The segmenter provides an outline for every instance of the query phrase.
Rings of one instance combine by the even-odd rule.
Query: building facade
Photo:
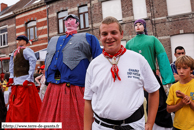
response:
[[[80,24],[78,32],[86,32],[90,33],[94,35],[99,39],[99,27],[102,20],[107,16],[112,16],[118,19],[120,22],[124,31],[124,36],[122,40],[122,44],[125,45],[127,41],[131,39],[136,36],[134,29],[134,21],[138,19],[146,19],[148,34],[156,36],[160,40],[164,47],[167,53],[170,62],[175,61],[174,52],[174,48],[179,45],[182,45],[185,49],[187,54],[194,58],[194,26],[193,28],[194,20],[194,1],[190,0],[162,0],[158,1],[152,0],[43,0],[31,0],[36,3],[32,3],[19,9],[13,11],[14,15],[8,19],[6,19],[10,21],[3,20],[4,23],[2,23],[0,15],[0,29],[6,26],[7,27],[8,41],[7,50],[9,51],[13,50],[16,46],[15,41],[16,36],[23,34],[27,36],[31,39],[32,37],[32,44],[30,46],[35,52],[44,48],[46,48],[49,39],[54,36],[59,35],[65,35],[65,30],[63,18],[69,14],[73,14],[77,15],[80,19]],[[0,51],[3,55],[5,52],[0,49]],[[20,0],[21,2],[26,0]],[[30,30],[33,32],[31,34]],[[34,32],[31,30],[36,30]],[[34,27],[36,24],[36,28]]]
[[[56,35],[63,35],[65,31],[64,25],[62,19],[68,14],[74,14],[80,17],[80,23],[79,32],[87,32],[93,34],[99,39],[99,27],[101,20],[107,16],[112,16],[118,19],[120,22],[124,31],[124,36],[122,40],[122,44],[125,45],[127,41],[131,39],[136,36],[134,29],[134,21],[138,19],[146,19],[148,34],[156,36],[161,42],[165,48],[170,62],[175,60],[174,54],[174,50],[176,46],[180,45],[184,47],[186,51],[186,53],[194,58],[194,26],[193,28],[194,20],[193,16],[194,12],[194,1],[190,0],[184,0],[186,1],[178,0],[162,0],[158,1],[150,0],[78,0],[44,0],[48,8],[48,18],[49,38]]]
[[[30,47],[35,52],[46,48],[48,43],[47,26],[47,19],[46,6],[44,2],[45,1],[33,1],[35,2],[28,6],[15,11],[15,15],[16,15],[15,19],[16,29],[16,37],[20,35],[26,35],[30,41],[30,44],[27,46]]]
[[[0,36],[2,35],[2,42],[0,39],[0,52],[8,57],[11,52],[17,48],[16,38],[20,35],[24,35],[27,36],[30,41],[30,44],[28,44],[28,47],[35,51],[35,52],[46,48],[48,43],[47,26],[47,14],[46,5],[44,1],[42,0],[20,0],[19,2],[9,7],[7,7],[8,9],[4,11],[2,15],[0,15],[0,29],[5,30]],[[3,35],[6,34],[5,36]]]

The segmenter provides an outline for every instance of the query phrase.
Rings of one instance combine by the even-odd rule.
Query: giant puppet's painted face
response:
[[[79,27],[79,22],[76,23],[76,19],[71,17],[67,18],[67,20],[65,22],[65,26],[67,30],[67,32],[71,32],[72,31],[77,30],[78,25]]]
[[[136,23],[135,25],[135,29],[136,33],[143,33],[144,32],[144,28],[143,24],[139,22],[140,23]]]

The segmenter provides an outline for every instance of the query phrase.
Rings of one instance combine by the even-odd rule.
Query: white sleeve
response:
[[[8,92],[12,93],[11,92],[11,87],[8,87]]]
[[[9,66],[10,77],[8,78],[14,78],[14,75],[13,72],[14,74],[13,69],[14,65],[13,61],[14,51],[11,55],[10,59]]]
[[[146,61],[142,68],[142,74],[144,85],[145,90],[149,93],[152,93],[156,91],[160,88],[160,85],[157,80],[154,74],[154,73],[149,65],[147,61]]]
[[[86,73],[85,84],[84,99],[89,100],[91,100],[93,95],[93,91],[91,89],[92,78],[91,74],[92,76],[91,72],[92,74],[91,63],[88,68]]]

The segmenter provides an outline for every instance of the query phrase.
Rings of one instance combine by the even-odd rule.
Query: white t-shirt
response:
[[[127,118],[133,114],[143,103],[144,99],[144,95],[143,86],[149,94],[158,90],[160,86],[151,69],[147,61],[144,57],[137,53],[129,50],[121,56],[117,65],[119,69],[118,73],[121,79],[121,82],[117,78],[114,83],[114,81],[110,70],[112,66],[106,57],[102,54],[95,58],[90,64],[87,70],[85,84],[85,88],[84,99],[88,100],[92,100],[92,108],[95,113],[100,117],[114,120],[122,120]]]

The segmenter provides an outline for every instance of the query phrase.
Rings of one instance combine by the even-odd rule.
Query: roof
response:
[[[30,2],[32,0],[21,0],[19,1],[15,4],[11,6],[5,11],[3,9],[4,13],[1,14],[1,15],[12,12],[18,9],[22,8]]]
[[[27,7],[35,5],[39,3],[44,3],[44,0],[21,0],[19,1],[15,4],[6,8],[2,11],[0,12],[0,16],[7,15],[7,14],[11,14],[14,15],[12,14],[16,12],[14,11],[21,13],[25,7],[26,10]],[[25,9],[24,11],[26,11]],[[0,18],[1,20],[1,16]]]
[[[0,15],[4,14],[11,6],[7,7],[0,12]]]
[[[44,0],[45,3],[51,3],[56,1],[58,0]]]
[[[29,0],[31,1],[27,0],[29,1],[25,6],[24,4],[23,8],[20,8],[14,11],[15,14],[18,14],[31,10],[42,6],[45,5],[44,0]]]

